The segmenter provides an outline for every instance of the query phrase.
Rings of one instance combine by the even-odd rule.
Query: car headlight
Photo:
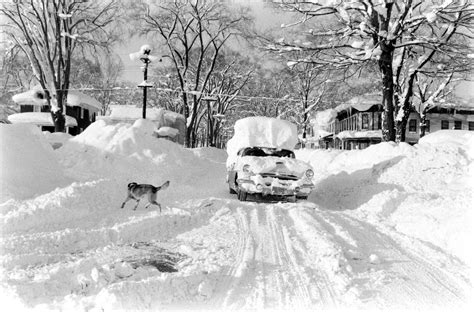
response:
[[[310,179],[313,178],[314,174],[313,170],[309,169],[305,172],[306,177]]]
[[[249,173],[250,173],[250,165],[246,164],[245,164],[242,169],[244,171],[242,172]]]

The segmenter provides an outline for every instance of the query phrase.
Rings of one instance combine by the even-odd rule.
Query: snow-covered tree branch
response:
[[[474,8],[470,1],[464,0],[442,1],[428,1],[414,0],[394,1],[390,0],[378,1],[357,0],[353,1],[305,1],[283,0],[274,2],[283,9],[299,13],[302,18],[299,27],[303,24],[307,26],[299,33],[296,39],[280,38],[266,41],[265,49],[280,54],[288,54],[293,51],[305,51],[312,54],[311,58],[295,59],[291,62],[311,62],[317,65],[329,65],[338,68],[367,64],[372,60],[378,63],[380,75],[380,89],[383,96],[383,127],[384,139],[395,141],[404,125],[406,113],[411,104],[413,93],[413,85],[416,74],[430,64],[436,55],[458,56],[472,54],[472,49],[468,45],[468,39],[472,34]]]
[[[32,0],[28,1],[14,1],[1,5],[0,12],[9,23],[4,30],[6,37],[20,47],[28,59],[36,79],[45,92],[45,104],[49,105],[55,126],[55,131],[64,131],[65,127],[64,107],[70,83],[71,65],[72,58],[78,48],[85,49],[91,48],[95,51],[98,47],[107,48],[116,38],[109,27],[118,11],[118,5],[115,0],[96,2],[65,0]]]

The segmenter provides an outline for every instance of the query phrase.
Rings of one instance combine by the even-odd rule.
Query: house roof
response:
[[[101,103],[95,99],[87,95],[75,90],[68,91],[67,102],[66,104],[69,106],[76,106],[85,108],[93,112],[99,111],[102,107]],[[46,101],[44,97],[40,97],[39,94],[45,94],[41,86],[34,86],[31,90],[21,93],[17,94],[12,97],[12,100],[16,103],[20,105],[36,105],[41,106],[46,105]]]
[[[114,120],[122,120],[127,121],[136,120],[142,118],[142,108],[134,105],[109,105],[110,114],[108,117]],[[146,109],[146,115],[147,119],[154,120],[160,120],[165,117],[168,120],[172,119],[175,121],[178,119],[183,119],[184,121],[184,116],[178,113],[166,110],[162,108],[151,107]]]
[[[464,101],[460,100],[460,101],[456,103],[450,102],[439,102],[432,105],[433,108],[454,109],[455,110],[474,111],[474,103],[468,101]]]
[[[340,105],[335,108],[336,113],[342,112],[342,111],[350,109],[355,109],[359,111],[366,111],[368,110],[375,105],[381,105],[382,103],[382,98],[381,94],[377,93],[369,93],[371,94],[367,94],[360,96],[355,97],[350,100],[346,103]]]
[[[51,116],[51,113],[47,112],[26,112],[24,113],[20,113],[9,115],[8,119],[11,123],[15,124],[19,123],[24,124],[32,124],[42,126],[55,126]],[[66,127],[73,127],[78,125],[76,119],[70,116],[66,116]]]

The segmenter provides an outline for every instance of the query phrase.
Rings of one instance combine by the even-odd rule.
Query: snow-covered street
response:
[[[226,152],[212,148],[186,149],[168,141],[151,137],[148,123],[109,125],[99,121],[55,151],[47,144],[49,138],[33,127],[0,125],[2,142],[12,143],[2,159],[1,250],[3,301],[15,308],[78,310],[158,310],[162,309],[193,310],[312,310],[316,308],[332,310],[447,310],[467,309],[472,297],[472,186],[473,134],[465,131],[439,133],[428,136],[416,146],[382,143],[360,151],[300,150],[296,157],[309,161],[314,167],[316,188],[308,200],[295,203],[241,202],[229,192],[225,179]],[[131,201],[121,210],[128,182],[159,184],[166,180],[172,181],[169,189],[159,192],[158,199],[164,209],[161,214],[156,206],[145,209],[142,202],[135,212]]]

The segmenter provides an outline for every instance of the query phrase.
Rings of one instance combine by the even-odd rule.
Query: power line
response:
[[[301,101],[298,99],[284,97],[282,98],[267,97],[261,96],[252,96],[238,95],[222,93],[208,93],[197,91],[189,90],[183,91],[180,89],[175,89],[155,87],[148,87],[151,89],[164,93],[184,93],[188,95],[199,95],[206,100],[216,100],[217,97],[232,97],[235,99],[244,101],[259,100],[278,101],[297,102]],[[101,88],[92,88],[85,87],[81,88],[75,88],[61,89],[57,89],[57,91],[112,91],[133,90],[137,90],[138,87],[123,87]]]

